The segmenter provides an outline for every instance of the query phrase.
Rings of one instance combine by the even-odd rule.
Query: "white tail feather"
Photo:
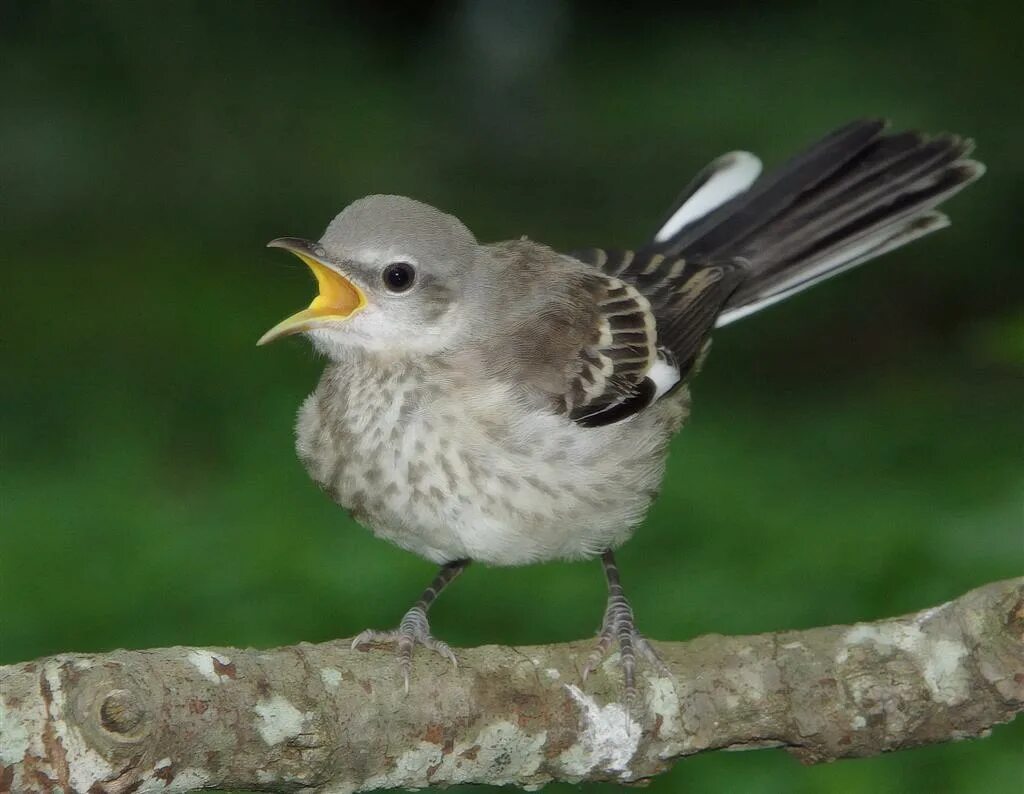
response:
[[[753,154],[743,151],[726,153],[714,161],[706,170],[710,175],[685,201],[664,224],[654,237],[654,241],[658,243],[667,241],[688,225],[701,218],[731,199],[748,189],[761,173],[762,167],[761,161]]]

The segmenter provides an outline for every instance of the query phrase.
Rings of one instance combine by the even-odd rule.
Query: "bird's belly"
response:
[[[298,425],[297,449],[311,476],[359,521],[372,529],[375,534],[435,562],[466,558],[497,565],[516,565],[546,560],[586,558],[625,541],[642,518],[660,483],[669,429],[623,425],[585,429],[555,415],[479,415],[457,401],[413,412],[399,423],[392,412],[382,412],[371,421],[348,422],[326,421],[314,395],[302,408]]]

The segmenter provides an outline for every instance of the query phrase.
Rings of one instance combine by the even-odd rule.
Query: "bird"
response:
[[[327,363],[318,385],[302,404],[296,422],[296,453],[313,481],[374,535],[441,566],[438,574],[392,631],[366,630],[353,639],[353,649],[392,644],[407,692],[417,645],[458,663],[452,648],[432,635],[427,614],[438,595],[474,561],[489,566],[519,566],[552,560],[600,560],[609,591],[601,626],[581,673],[584,680],[616,648],[626,704],[636,701],[638,661],[665,669],[651,643],[638,631],[614,553],[636,530],[661,487],[669,442],[690,415],[690,384],[708,353],[712,332],[950,224],[938,205],[984,174],[984,165],[970,158],[974,142],[954,134],[891,133],[883,119],[861,119],[835,129],[764,177],[759,158],[745,151],[727,152],[698,174],[675,201],[649,241],[632,249],[589,247],[564,252],[524,237],[482,245],[460,219],[419,201],[397,195],[371,195],[351,203],[331,221],[318,241],[284,236],[267,244],[294,254],[309,267],[319,291],[310,305],[266,331],[257,344],[302,333]]]

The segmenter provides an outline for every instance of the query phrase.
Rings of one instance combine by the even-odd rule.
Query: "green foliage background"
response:
[[[862,115],[887,115],[900,126],[972,134],[991,172],[950,206],[955,227],[721,333],[695,392],[694,418],[674,445],[664,496],[619,559],[643,629],[656,638],[777,630],[882,617],[938,603],[980,583],[1021,573],[1024,424],[1023,104],[1020,99],[1019,3],[641,3],[612,5],[533,1],[512,3],[0,3],[0,223],[3,227],[0,548],[0,663],[57,652],[180,644],[272,645],[332,638],[394,623],[433,573],[430,565],[371,538],[311,485],[292,453],[291,418],[322,366],[300,340],[256,350],[259,333],[310,299],[308,276],[263,242],[286,233],[315,237],[343,204],[370,191],[411,194],[459,214],[484,241],[525,234],[558,246],[629,245],[649,235],[676,192],[706,161],[729,149],[750,147],[772,164],[834,125]],[[1020,791],[1021,722],[986,739],[807,769],[777,751],[694,757],[651,784],[652,791]],[[553,642],[585,636],[595,630],[605,597],[598,565],[551,565],[519,570],[471,569],[434,610],[435,631],[456,644]]]

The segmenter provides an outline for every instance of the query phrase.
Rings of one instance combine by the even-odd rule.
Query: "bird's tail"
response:
[[[746,151],[727,154],[707,167],[681,195],[653,240],[652,249],[667,256],[682,256],[691,261],[742,260],[748,274],[726,303],[716,325],[725,325],[949,224],[949,220],[934,208],[984,173],[983,165],[968,158],[973,142],[950,134],[928,138],[916,132],[884,134],[885,122],[874,120],[856,121],[831,133],[775,171],[759,180],[760,161]]]

